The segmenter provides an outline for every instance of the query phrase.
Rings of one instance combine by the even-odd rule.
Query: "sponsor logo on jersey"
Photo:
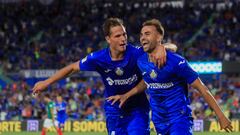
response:
[[[130,85],[135,82],[136,82],[138,78],[136,74],[133,75],[133,76],[126,79],[116,79],[114,80],[111,78],[110,77],[106,78],[106,80],[110,86],[115,85]]]
[[[145,83],[147,84],[147,88],[150,89],[167,89],[172,87],[173,86],[174,86],[173,82],[168,82],[170,83]]]
[[[109,85],[113,85],[114,83],[114,81],[109,77],[105,79],[107,80]]]

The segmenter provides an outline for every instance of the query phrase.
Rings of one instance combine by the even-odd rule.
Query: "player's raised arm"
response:
[[[122,107],[127,100],[128,99],[132,96],[136,95],[136,94],[144,92],[144,89],[145,91],[147,87],[144,81],[145,80],[141,80],[137,85],[138,86],[136,86],[126,93],[121,95],[117,95],[108,97],[107,99],[108,101],[112,101],[112,105],[118,101],[120,102],[119,107],[120,108]]]
[[[61,79],[62,79],[73,73],[80,71],[79,62],[79,61],[76,62],[71,64],[61,69],[54,74],[54,75],[43,81],[40,81],[35,84],[32,90],[33,90],[33,94],[37,94],[38,92],[42,91],[48,87],[50,85]]]
[[[208,89],[202,82],[199,78],[197,79],[190,85],[196,89],[201,93],[205,100],[208,104],[214,111],[216,114],[218,118],[220,123],[221,129],[223,129],[228,132],[232,132],[232,128],[230,120],[226,117],[222,111],[214,98]]]

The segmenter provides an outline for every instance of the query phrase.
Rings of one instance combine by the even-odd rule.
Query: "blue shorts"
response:
[[[172,123],[166,124],[160,124],[154,123],[156,131],[157,131],[157,134],[164,135],[192,135],[193,133],[192,129],[193,123],[193,118],[191,117],[186,117],[182,118]]]
[[[150,135],[150,127],[149,112],[145,110],[144,111],[140,110],[135,110],[127,115],[123,115],[123,116],[120,115],[116,116],[118,115],[111,116],[113,115],[108,115],[106,118],[107,129],[108,131],[108,135]]]
[[[65,123],[66,119],[58,119],[58,124],[59,128],[63,128]]]

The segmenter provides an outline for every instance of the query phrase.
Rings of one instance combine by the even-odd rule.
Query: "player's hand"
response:
[[[111,96],[107,98],[107,101],[112,102],[111,105],[115,104],[118,100],[120,102],[119,107],[120,109],[122,107],[127,100],[128,99],[126,95],[124,93],[123,95],[119,95]]]
[[[166,48],[164,49],[174,52],[176,52],[178,48],[176,47],[178,46],[172,43],[163,43],[165,44],[161,44]]]
[[[232,132],[233,130],[233,126],[232,128],[231,122],[227,117],[223,116],[224,117],[219,118],[219,122],[221,127],[221,129],[223,129],[227,132]]]
[[[151,55],[150,56],[153,62],[157,67],[158,65],[158,68],[163,67],[166,62],[166,50],[164,46],[163,45],[159,45],[157,48],[157,52]]]
[[[37,82],[34,86],[32,90],[33,90],[33,95],[37,95],[42,91],[46,89],[49,85],[47,82],[48,81],[41,81]]]

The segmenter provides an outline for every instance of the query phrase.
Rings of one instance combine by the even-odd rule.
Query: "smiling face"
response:
[[[109,45],[112,51],[113,50],[116,52],[122,52],[126,51],[127,40],[127,36],[125,28],[123,25],[117,25],[119,26],[114,26],[110,28],[110,32],[108,36],[105,37],[107,42],[108,42]]]
[[[143,26],[141,30],[140,36],[140,40],[141,44],[142,45],[145,52],[151,53],[156,47],[156,46],[160,44],[162,39],[162,35],[159,33],[154,25],[145,25],[147,26]]]
[[[152,53],[155,49],[157,45],[161,45],[162,40],[164,35],[164,29],[160,21],[156,19],[152,19],[145,21],[142,25],[142,27],[140,35],[140,40],[141,44],[143,47],[144,51],[148,53]]]

